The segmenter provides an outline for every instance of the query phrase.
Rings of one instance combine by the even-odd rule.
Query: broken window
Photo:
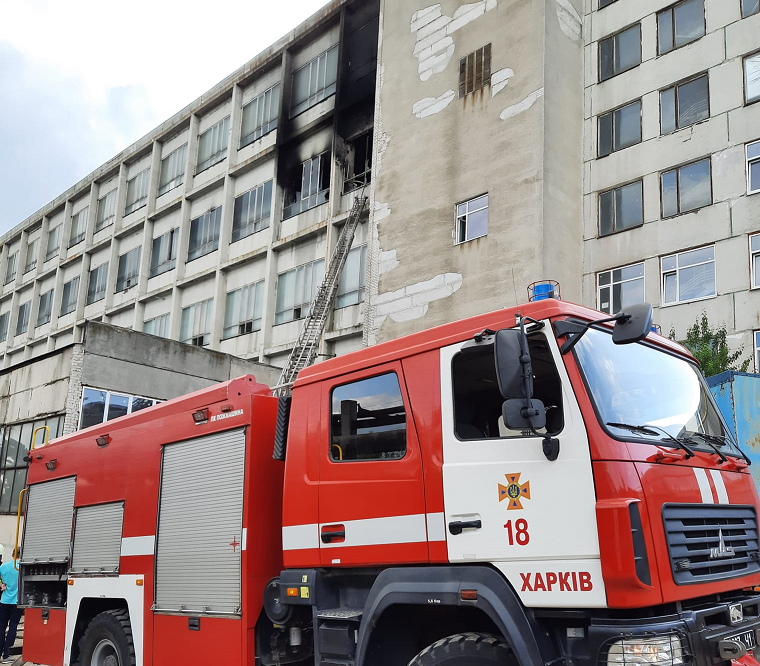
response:
[[[459,76],[459,98],[463,98],[467,95],[484,88],[490,86],[491,68],[491,44],[488,44],[483,47],[470,54],[465,57],[460,59]]]
[[[338,45],[335,45],[315,58],[299,69],[294,72],[292,82],[291,117],[295,116],[335,93],[336,89],[338,62]]]
[[[636,24],[599,42],[599,81],[604,81],[641,64],[641,24]]]
[[[473,346],[466,345],[452,359],[452,375],[455,435],[461,440],[476,440],[509,437],[533,436],[532,432],[509,430],[504,423],[502,414],[503,398],[498,387],[493,344]],[[529,336],[529,348],[534,378],[533,397],[542,401],[546,409],[546,427],[538,432],[556,434],[563,429],[562,389],[560,380],[547,339],[542,333],[534,333]]]
[[[371,131],[353,140],[348,146],[349,172],[344,183],[344,194],[365,186],[371,182],[372,151],[373,149],[373,132]]]
[[[213,299],[210,299],[191,305],[182,309],[180,332],[180,341],[195,346],[205,346],[210,344],[210,337],[212,325],[213,305]]]
[[[456,208],[456,236],[455,243],[458,244],[478,238],[486,235],[488,226],[488,193],[477,198],[458,204]]]
[[[598,143],[598,156],[603,157],[641,142],[642,138],[641,123],[641,100],[636,101],[618,109],[599,116],[598,123],[599,138]]]
[[[324,274],[324,258],[301,266],[278,275],[275,320],[275,325],[299,319],[306,316],[310,305],[322,281]]]
[[[288,190],[290,203],[284,207],[283,220],[292,217],[302,212],[323,204],[327,202],[329,196],[331,161],[331,154],[329,150],[302,163],[299,170],[293,175],[292,183]]]
[[[331,397],[331,427],[330,458],[333,462],[384,460],[399,460],[407,453],[405,409],[397,375],[392,372],[374,377],[360,380],[334,388]]]

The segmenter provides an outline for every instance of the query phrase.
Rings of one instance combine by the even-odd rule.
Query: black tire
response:
[[[422,650],[416,657],[409,662],[409,666],[504,666],[516,663],[511,651],[505,643],[493,635],[472,632],[458,634],[441,639]]]
[[[80,653],[77,662],[77,666],[135,666],[136,662],[132,631],[128,611],[123,609],[105,611],[99,614],[92,619],[79,642]]]

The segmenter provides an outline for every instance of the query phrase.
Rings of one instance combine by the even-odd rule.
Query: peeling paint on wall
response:
[[[544,93],[544,89],[543,87],[530,94],[524,99],[518,103],[510,106],[506,108],[501,112],[500,117],[502,120],[506,120],[515,116],[531,108],[539,98],[543,97]]]
[[[491,89],[492,97],[502,90],[508,84],[510,79],[514,76],[514,71],[509,68],[505,68],[493,73],[491,77]]]
[[[556,0],[557,8],[557,15],[560,27],[565,35],[572,40],[577,42],[581,39],[582,31],[582,22],[581,17],[569,0]]]
[[[424,118],[439,112],[448,106],[455,97],[455,93],[452,89],[441,95],[437,98],[428,97],[418,101],[413,106],[412,113],[419,118]]]
[[[396,249],[386,252],[380,251],[379,256],[379,266],[378,271],[380,275],[388,272],[396,268],[400,264],[396,256]]]
[[[372,304],[376,311],[374,323],[375,328],[379,329],[388,316],[395,322],[405,322],[423,317],[427,313],[430,302],[450,296],[462,286],[462,275],[458,273],[446,273],[437,275],[431,279],[407,286],[395,291],[376,295],[372,300]]]
[[[412,33],[417,33],[413,54],[418,60],[418,72],[421,80],[426,81],[434,74],[444,71],[453,56],[454,50],[454,42],[451,36],[457,30],[497,7],[497,0],[482,0],[474,3],[462,5],[456,10],[453,17],[443,15],[440,4],[432,5],[414,12],[411,19],[410,28]]]

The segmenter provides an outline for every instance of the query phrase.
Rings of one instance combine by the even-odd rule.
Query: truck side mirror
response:
[[[537,430],[546,426],[546,417],[545,408],[542,401],[537,399],[508,399],[503,403],[502,414],[505,425],[512,430],[518,430],[533,429]]]
[[[615,344],[628,344],[637,342],[644,339],[652,329],[652,323],[653,317],[651,304],[647,303],[640,303],[628,307],[622,312],[616,315],[616,322],[613,331],[612,339]]]
[[[531,398],[533,393],[533,382],[532,365],[524,332],[518,329],[502,329],[497,332],[495,338],[494,351],[498,385],[504,399]]]

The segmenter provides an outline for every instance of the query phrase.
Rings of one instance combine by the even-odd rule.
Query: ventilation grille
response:
[[[467,95],[484,88],[490,86],[491,70],[491,44],[488,44],[483,47],[461,59],[460,58],[459,81],[459,98],[463,98]]]

